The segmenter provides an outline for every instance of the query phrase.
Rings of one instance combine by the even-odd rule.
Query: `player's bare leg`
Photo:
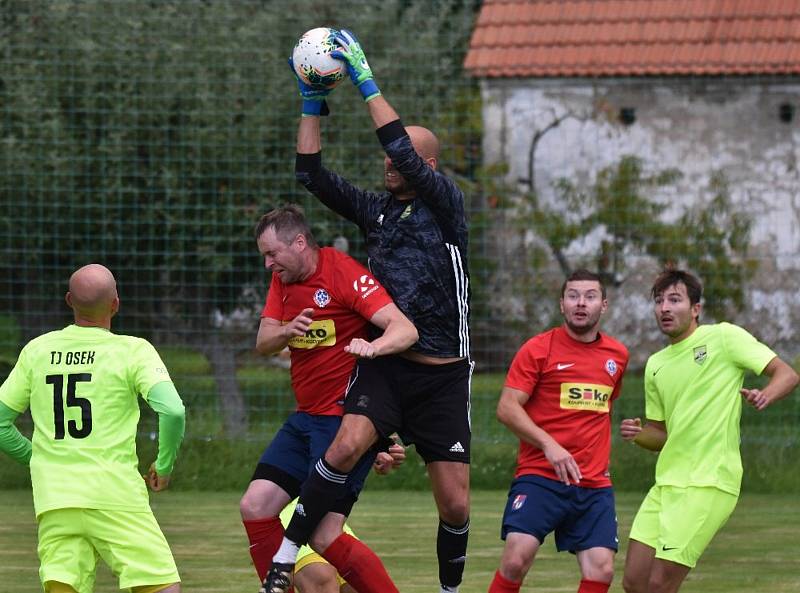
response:
[[[294,577],[294,588],[299,593],[339,593],[340,589],[335,568],[329,564],[320,562],[314,562],[304,567],[299,571],[295,572]]]
[[[243,520],[252,520],[268,516],[273,516],[279,514],[290,501],[289,495],[279,486],[268,480],[258,479],[251,481],[248,487],[240,502],[240,513]]]
[[[440,520],[437,539],[437,554],[439,565],[439,576],[442,592],[456,592],[461,582],[465,564],[468,538],[470,502],[469,497],[469,464],[450,461],[433,461],[426,466],[431,480],[432,489]]]
[[[461,462],[441,461],[436,461],[427,464],[427,470],[431,480],[434,497],[440,517],[451,524],[465,522],[469,517],[469,465]]]
[[[250,544],[249,550],[260,581],[263,581],[272,562],[272,558],[282,541],[284,530],[279,518],[280,513],[290,500],[290,496],[283,489],[273,482],[265,479],[256,479],[251,481],[245,493],[240,501],[240,513]]]
[[[534,536],[528,534],[512,532],[507,534],[499,571],[506,579],[513,581],[521,582],[529,571],[534,561],[537,552],[541,544]]]
[[[78,593],[75,589],[68,584],[57,581],[47,581],[44,585],[45,593]]]
[[[339,574],[359,591],[364,592],[386,593],[397,592],[396,588],[379,558],[364,544],[356,538],[341,532],[341,524],[335,539],[330,539],[336,534],[332,524],[334,515],[329,513],[314,532],[310,541],[312,546],[317,550],[338,570]],[[365,416],[346,414],[343,418],[342,425],[336,437],[326,453],[325,460],[329,468],[337,468],[345,472],[351,471],[366,452],[377,440],[378,436],[371,421]],[[340,515],[342,526],[345,518]]]
[[[180,583],[174,583],[170,584],[149,585],[138,587],[132,587],[132,593],[181,593]]]
[[[577,593],[607,593],[613,578],[613,571],[614,557],[615,553],[612,549],[604,547],[595,547],[587,550],[581,550],[576,553],[577,560],[580,567],[582,579]]]
[[[623,587],[626,593],[648,593],[648,586],[651,568],[655,557],[655,549],[641,542],[631,539],[629,542],[626,558],[623,580]]]
[[[141,586],[132,588],[132,593],[181,593],[180,583]],[[75,589],[69,585],[58,581],[48,581],[44,587],[46,593],[78,593]]]
[[[326,533],[323,520],[333,504],[347,494],[346,481],[349,473],[367,451],[377,440],[377,433],[371,421],[365,416],[345,414],[336,437],[323,458],[319,461],[302,487],[298,510],[302,504],[303,514],[295,513],[280,548],[273,559],[273,565],[264,581],[263,590],[267,593],[284,593],[288,588],[299,544],[309,540],[337,570],[339,574],[358,590],[364,592],[389,593],[397,591],[379,558],[362,542],[340,531],[332,543],[330,533]],[[319,533],[315,531],[321,523],[323,528]]]
[[[344,515],[337,513],[328,513],[321,521],[309,540],[308,545],[320,555],[343,533],[344,525],[347,519]]]
[[[371,420],[365,416],[354,414],[345,414],[342,419],[342,423],[333,442],[328,449],[325,455],[325,460],[332,466],[344,473],[351,471],[364,454],[379,438]]]
[[[685,578],[691,570],[690,567],[669,561],[655,558],[652,565],[648,587],[648,593],[676,593],[680,588]]]

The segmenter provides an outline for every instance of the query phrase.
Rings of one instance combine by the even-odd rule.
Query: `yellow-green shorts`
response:
[[[675,487],[653,485],[642,503],[631,528],[630,538],[654,548],[656,558],[673,562],[693,568],[714,536],[726,522],[732,513],[738,500],[738,496],[713,487]]]
[[[308,545],[305,545],[300,548],[295,565],[294,572],[296,574],[305,567],[315,563],[319,563],[328,564],[328,562]],[[345,523],[343,531],[354,537],[357,537],[355,535],[347,524]],[[337,572],[337,579],[340,586],[346,582]]]
[[[43,584],[49,581],[58,581],[69,585],[80,593],[90,593],[94,585],[97,558],[103,558],[119,581],[120,589],[179,582],[180,578],[171,552],[152,512],[109,511],[93,509],[65,508],[44,512],[38,518],[38,552],[40,560],[40,578]]]
[[[316,563],[327,564],[329,563],[321,556],[308,546],[302,546],[299,551],[295,565],[294,572],[296,574],[304,568]],[[346,582],[338,573],[336,575],[339,586],[340,586]]]

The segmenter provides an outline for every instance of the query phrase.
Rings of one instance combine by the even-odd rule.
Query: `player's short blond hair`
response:
[[[261,217],[255,228],[255,237],[257,241],[268,228],[274,228],[277,238],[287,244],[291,243],[298,234],[302,234],[309,245],[316,247],[317,243],[301,207],[295,204],[287,204],[287,205],[273,209]]]

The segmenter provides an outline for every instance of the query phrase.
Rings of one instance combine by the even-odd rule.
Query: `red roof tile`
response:
[[[528,77],[763,74],[800,74],[800,0],[484,0],[471,39],[464,66],[472,75],[483,77]]]

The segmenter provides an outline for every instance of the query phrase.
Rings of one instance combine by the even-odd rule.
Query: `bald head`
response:
[[[419,126],[407,126],[406,130],[417,153],[424,159],[432,158],[438,160],[440,152],[440,144],[438,139],[433,132],[426,128]]]
[[[99,264],[90,264],[80,268],[71,275],[69,283],[69,291],[66,296],[67,304],[73,309],[77,324],[110,326],[110,319],[116,313],[119,304],[115,278],[111,272],[106,267]]]

